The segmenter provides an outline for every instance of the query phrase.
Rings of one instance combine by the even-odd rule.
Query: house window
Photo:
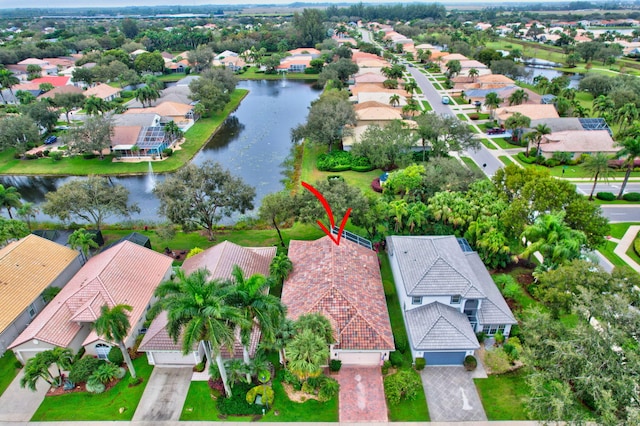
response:
[[[506,326],[504,325],[484,325],[483,327],[483,331],[486,335],[491,336],[495,335],[498,331],[504,334]]]
[[[460,304],[461,300],[461,296],[459,295],[453,295],[455,296],[451,296],[451,299],[450,304]]]
[[[102,343],[98,343],[95,347],[98,359],[107,359],[109,351],[110,351],[111,347],[108,345]]]
[[[28,311],[30,318],[34,318],[35,317],[37,312],[36,313],[36,309],[34,305],[35,304],[30,304],[32,305],[29,305]]]
[[[412,299],[412,304],[415,305],[421,305],[422,301],[422,297],[413,296]]]

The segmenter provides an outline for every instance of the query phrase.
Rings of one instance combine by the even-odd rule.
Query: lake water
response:
[[[278,191],[284,187],[281,182],[283,169],[281,164],[290,152],[290,129],[305,121],[310,103],[319,96],[320,91],[314,89],[307,83],[289,80],[271,81],[240,81],[237,87],[250,90],[236,111],[229,116],[219,131],[192,160],[196,164],[201,164],[207,160],[212,160],[220,163],[234,175],[240,177],[248,184],[255,187],[257,195],[254,202],[257,209],[264,195]],[[161,222],[165,220],[157,214],[159,201],[149,190],[151,176],[146,175],[141,176],[111,177],[112,182],[126,187],[130,193],[129,202],[136,202],[141,209],[141,213],[132,215],[130,219],[152,222]],[[26,201],[38,204],[44,202],[46,192],[55,191],[57,187],[71,180],[83,178],[73,177],[54,177],[0,176],[0,183],[6,186],[15,186]],[[111,217],[106,222],[111,223],[122,221],[123,217]],[[44,214],[39,214],[37,220],[52,220]],[[164,175],[154,175],[155,180],[159,182],[164,179]]]

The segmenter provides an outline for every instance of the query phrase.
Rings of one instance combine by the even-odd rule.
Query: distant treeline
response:
[[[345,7],[339,7],[335,5],[329,6],[325,11],[327,17],[345,17],[349,19],[362,19],[368,21],[373,21],[378,20],[385,21],[389,20],[396,21],[398,20],[405,21],[430,18],[436,20],[445,18],[447,14],[445,7],[441,4],[404,4],[384,5],[364,5],[362,2]]]
[[[107,16],[111,17],[122,16],[149,16],[169,14],[195,14],[220,15],[230,11],[240,11],[243,7],[236,5],[205,5],[201,6],[179,5],[171,6],[134,6],[122,8],[98,7],[57,8],[3,9],[1,14],[3,19],[51,16],[80,17],[99,17]]]

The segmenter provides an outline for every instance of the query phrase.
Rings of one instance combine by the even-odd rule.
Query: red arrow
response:
[[[334,217],[331,209],[328,202],[318,190],[306,182],[301,182],[302,186],[311,192],[322,204],[329,218],[330,226],[332,230],[335,225]],[[349,216],[351,212],[351,207],[346,212],[342,220],[337,237],[337,238],[333,235],[331,231],[327,229],[325,225],[319,220],[317,222],[320,227],[331,239],[336,245],[340,244],[341,237]]]

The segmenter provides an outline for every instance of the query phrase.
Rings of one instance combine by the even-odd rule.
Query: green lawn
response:
[[[460,158],[469,169],[473,171],[478,173],[483,174],[482,169],[470,158],[465,156],[461,156]]]
[[[630,226],[639,225],[640,225],[640,223],[636,222],[628,222],[624,223],[616,223],[610,224],[610,236],[617,239],[621,239],[627,231]]]
[[[303,403],[294,402],[289,399],[280,382],[273,381],[273,386],[275,397],[273,408],[262,418],[263,422],[338,422],[338,397],[324,403],[311,399]],[[203,381],[196,381],[191,383],[180,419],[182,421],[220,421],[219,413],[207,382]],[[252,416],[229,416],[223,421],[232,422],[248,422],[252,420]],[[274,415],[275,410],[279,412],[278,416]]]
[[[85,392],[79,392],[56,396],[47,396],[30,421],[126,421],[131,420],[137,407],[153,369],[148,363],[145,354],[133,361],[138,377],[143,378],[143,382],[137,386],[133,387],[128,386],[130,376],[128,372],[123,379],[112,388],[101,394],[92,394]],[[124,407],[124,411],[120,414],[120,409]]]
[[[379,257],[381,265],[381,275],[391,324],[394,336],[404,336],[406,339],[406,332],[401,307],[397,295],[393,277],[388,257],[384,254],[380,254]],[[429,414],[423,389],[421,389],[417,398],[412,401],[403,401],[399,404],[392,406],[388,404],[389,416],[391,421],[429,421]],[[408,350],[403,354],[405,365],[408,367],[412,362],[411,352]]]
[[[479,140],[485,147],[492,150],[496,150],[497,149],[495,145],[488,140],[488,139],[483,138]]]
[[[433,110],[433,109],[429,102],[425,100],[426,101],[422,101],[422,104],[425,112],[428,112]]]
[[[45,158],[34,160],[20,160],[14,158],[14,150],[8,150],[0,153],[0,174],[23,175],[87,175],[91,174],[110,175],[142,174],[148,172],[148,164],[146,160],[137,163],[125,162],[112,162],[112,156],[106,156],[104,160],[96,159],[86,160],[81,157],[65,158],[57,162],[50,158]],[[174,155],[162,161],[153,162],[154,172],[167,172],[177,170],[190,160],[202,147],[216,131],[231,112],[237,108],[243,98],[249,93],[245,89],[236,89],[232,94],[230,103],[220,112],[201,119],[185,133],[185,142],[181,145],[181,149],[174,152]]]
[[[16,376],[20,370],[16,368],[16,364],[17,360],[14,354],[10,349],[0,358],[0,395],[2,395]]]
[[[598,249],[613,265],[617,267],[621,267],[628,266],[626,262],[625,262],[618,256],[614,253],[615,247],[616,249],[617,244],[611,241],[606,241],[604,245],[598,248]]]
[[[506,165],[514,164],[512,160],[511,161],[511,157],[507,156],[499,156],[499,159]]]
[[[528,393],[528,386],[525,381],[526,373],[521,369],[515,372],[499,375],[492,375],[485,379],[474,379],[475,384],[479,394],[488,419],[489,421],[524,420],[528,419],[525,407],[525,404]]]
[[[491,140],[503,149],[507,149],[522,148],[521,146],[511,143],[509,139],[505,138],[491,138]]]

